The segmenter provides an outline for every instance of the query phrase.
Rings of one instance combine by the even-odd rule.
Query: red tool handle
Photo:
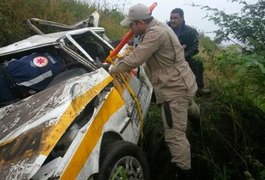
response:
[[[132,37],[133,35],[133,33],[130,29],[130,31],[126,33],[126,34],[122,39],[118,45],[116,47],[110,54],[106,59],[107,63],[108,62],[114,58],[124,46]],[[149,8],[150,15],[152,13],[153,9],[157,6],[157,2],[154,2]]]
[[[120,42],[110,54],[109,56],[111,59],[117,55],[124,46],[133,36],[133,32],[131,30],[127,32],[125,36],[124,36]]]

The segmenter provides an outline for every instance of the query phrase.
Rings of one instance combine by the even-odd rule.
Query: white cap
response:
[[[125,16],[124,20],[120,22],[120,25],[123,26],[129,26],[131,22],[139,20],[149,19],[148,18],[152,17],[151,14],[150,10],[149,9],[146,5],[138,3],[139,4],[137,4],[133,6],[129,9],[129,12],[127,16]]]

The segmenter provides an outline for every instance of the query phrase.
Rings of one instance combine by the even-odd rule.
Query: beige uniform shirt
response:
[[[146,62],[145,70],[153,86],[158,103],[169,101],[179,96],[193,96],[197,90],[197,86],[194,75],[188,64],[184,58],[184,50],[180,44],[174,33],[166,24],[159,22],[154,18],[150,24],[149,24],[145,34],[144,35],[142,40],[137,47],[131,54],[115,64],[110,70],[110,73],[118,73],[128,71],[141,65]]]

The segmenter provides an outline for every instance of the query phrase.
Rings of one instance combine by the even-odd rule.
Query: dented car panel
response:
[[[102,147],[107,145],[113,138],[137,144],[140,137],[142,121],[146,114],[151,100],[152,87],[142,67],[137,69],[137,75],[134,73],[125,73],[122,75],[112,76],[99,64],[107,56],[98,57],[93,54],[87,46],[91,41],[95,41],[102,46],[105,53],[113,49],[109,42],[102,35],[105,29],[98,27],[85,27],[85,28],[48,34],[36,35],[21,41],[0,49],[0,60],[3,61],[8,58],[17,57],[25,53],[37,51],[41,49],[55,49],[63,55],[67,63],[81,65],[82,74],[75,74],[81,68],[67,70],[46,89],[33,95],[0,108],[0,177],[6,179],[47,179],[51,178],[68,179],[86,179],[91,178],[100,171],[100,159],[102,155]],[[70,70],[73,75],[68,76]]]
[[[20,173],[19,179],[26,179],[30,178],[30,174],[27,177],[27,173],[35,173],[36,171],[43,162],[50,152],[72,122],[84,108],[86,104],[90,102],[101,90],[111,82],[112,78],[102,68],[90,74],[70,82],[69,81],[59,84],[39,93],[34,95],[29,98],[12,105],[1,108],[1,139],[0,143],[1,149],[1,159],[0,164],[1,170],[0,174],[12,179],[13,173],[21,171],[25,173]],[[12,169],[11,173],[8,169]]]

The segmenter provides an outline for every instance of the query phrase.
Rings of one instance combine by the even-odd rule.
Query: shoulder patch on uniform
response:
[[[33,64],[38,67],[45,67],[48,63],[49,61],[47,60],[49,59],[43,56],[38,56],[33,59]]]

